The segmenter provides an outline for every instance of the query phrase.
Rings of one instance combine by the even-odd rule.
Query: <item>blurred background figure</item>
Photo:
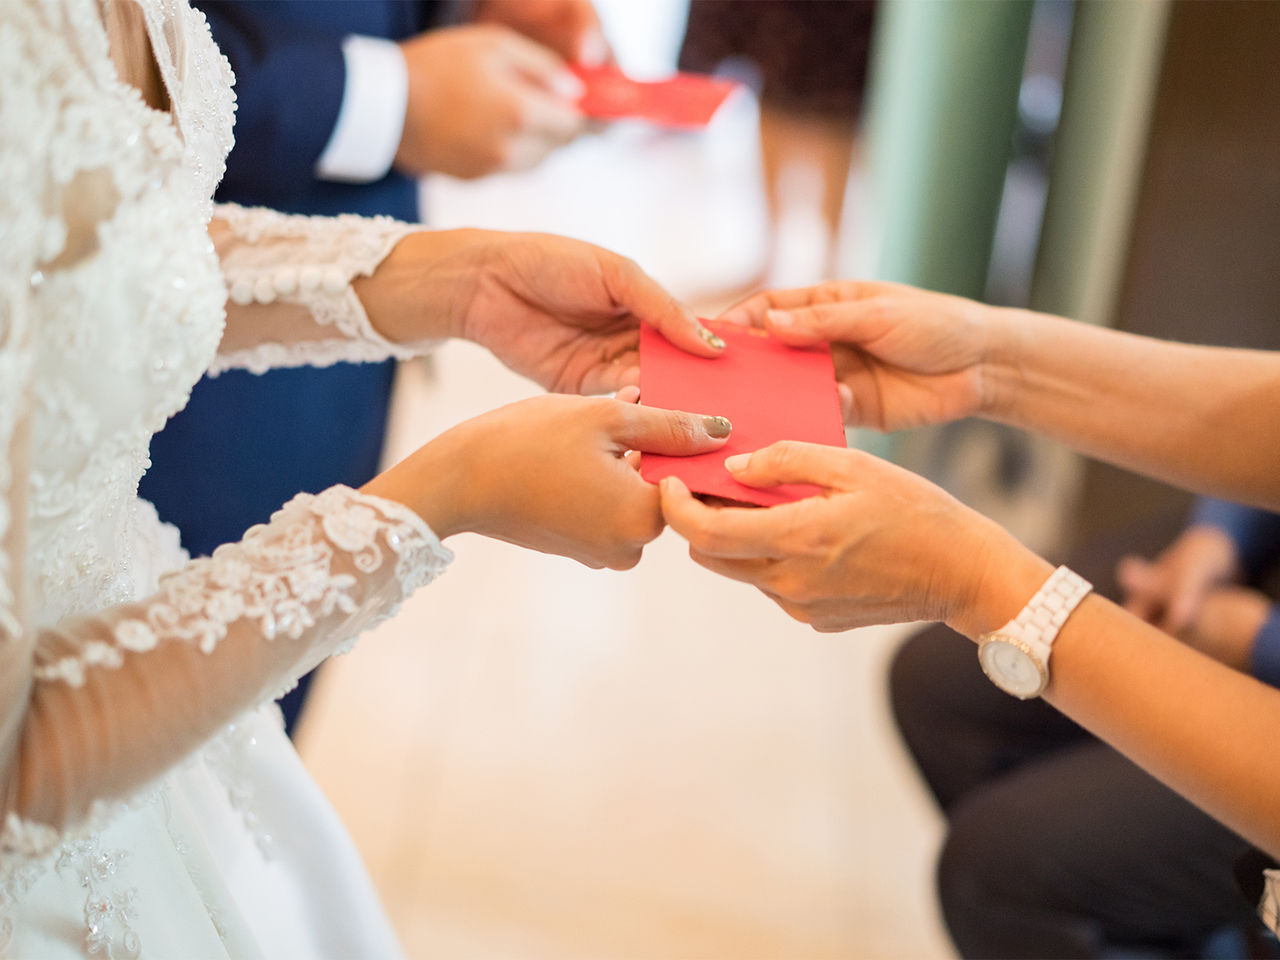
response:
[[[679,67],[684,70],[733,76],[757,90],[760,98],[760,140],[764,182],[770,220],[766,263],[760,281],[767,286],[807,285],[836,276],[836,258],[851,164],[859,152],[859,124],[867,78],[876,0],[756,0],[746,7],[735,0],[691,0]]]
[[[896,653],[890,671],[890,696],[898,728],[934,798],[947,818],[947,831],[937,868],[937,890],[950,935],[964,957],[1195,957],[1280,955],[1238,882],[1236,864],[1252,853],[1250,844],[1046,703],[1015,701],[974,668],[974,651],[940,623],[912,636]],[[1091,582],[1098,592],[1234,669],[1280,687],[1280,607],[1274,606],[1280,572],[1280,516],[1264,511],[1205,498],[1180,533],[1176,516],[1157,516],[1084,545],[1063,561]]]
[[[531,0],[461,4],[431,0],[296,0],[289,2],[198,2],[235,74],[238,105],[233,149],[216,200],[299,213],[385,215],[408,221],[420,220],[418,178],[434,171],[467,178],[530,167],[583,131],[583,120],[574,106],[579,84],[567,68],[569,61],[606,59],[609,50],[590,0]],[[276,370],[263,374],[234,370],[198,383],[187,406],[155,437],[140,491],[182,534],[183,546],[194,556],[210,554],[218,545],[235,539],[298,491],[317,492],[339,482],[357,488],[378,472],[396,364],[385,362]],[[309,674],[281,703],[291,733],[312,681]],[[473,22],[456,23],[465,12]]]

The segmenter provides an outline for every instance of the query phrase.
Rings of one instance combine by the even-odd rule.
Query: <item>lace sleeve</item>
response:
[[[251,529],[243,539],[164,578],[153,596],[59,623],[34,637],[25,715],[16,731],[8,768],[7,814],[59,828],[88,816],[97,799],[129,795],[191,752],[243,710],[278,696],[325,657],[346,648],[359,633],[392,614],[406,594],[433,579],[452,557],[418,517],[402,506],[339,486],[316,496],[298,495],[266,524]]]
[[[243,539],[168,575],[149,598],[116,603],[134,595],[130,545],[137,530],[128,522],[149,436],[189,391],[221,330],[222,287],[200,218],[205,203],[194,191],[174,127],[113,78],[103,35],[93,5],[0,2],[0,468],[0,901],[4,901],[4,874],[21,855],[40,853],[104,802],[130,798],[247,709],[286,688],[307,669],[392,612],[407,593],[432,579],[452,557],[418,516],[399,504],[340,487],[294,500]],[[365,268],[378,253],[371,242],[363,251],[353,270]],[[76,593],[76,602],[49,605],[49,592]]]
[[[421,355],[435,342],[394,343],[376,332],[352,286],[353,278],[370,275],[402,237],[421,228],[384,217],[311,217],[227,204],[218,206],[210,230],[220,257],[228,291],[228,324],[211,373],[237,367],[259,372],[276,366],[325,366],[342,361],[372,361]]]

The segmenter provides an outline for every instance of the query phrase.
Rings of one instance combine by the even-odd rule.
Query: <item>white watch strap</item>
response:
[[[1066,566],[1059,566],[1015,618],[1004,628],[996,632],[1017,637],[1038,653],[1047,669],[1051,646],[1061,628],[1071,614],[1092,588],[1091,584]]]

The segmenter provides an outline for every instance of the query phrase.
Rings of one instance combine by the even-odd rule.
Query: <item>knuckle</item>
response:
[[[792,600],[791,589],[794,585],[790,574],[776,567],[767,571],[762,578],[763,585],[767,588],[769,592],[780,599]]]
[[[784,599],[779,601],[779,605],[787,615],[798,622],[808,625],[812,624],[814,619],[814,615],[812,611],[804,606]]]
[[[659,535],[664,528],[664,522],[660,511],[655,508],[636,512],[626,525],[623,532],[623,539],[629,544],[638,546],[649,543]]]
[[[616,553],[608,564],[609,569],[620,571],[625,571],[634,568],[639,562],[642,556],[642,548],[635,547]]]
[[[625,432],[631,421],[632,413],[626,404],[602,398],[594,398],[587,401],[585,413],[594,419],[602,429],[611,435],[615,435]]]
[[[817,598],[817,592],[811,582],[806,578],[789,570],[776,575],[772,588],[773,592],[793,603],[804,605],[811,603]]]
[[[511,149],[509,144],[504,137],[497,137],[477,150],[475,166],[479,175],[505,169],[509,165]]]
[[[781,466],[795,466],[801,458],[801,448],[797,441],[785,440],[774,444],[770,451],[771,457],[775,463]]]
[[[518,97],[512,97],[507,103],[502,113],[502,120],[507,130],[515,132],[522,131],[529,127],[533,118],[531,106],[526,99]]]
[[[688,554],[691,560],[702,567],[710,568],[713,561],[708,555],[691,544],[688,550]]]
[[[667,419],[666,427],[671,441],[682,447],[692,445],[702,438],[704,432],[700,424],[694,415],[683,413],[673,413]]]

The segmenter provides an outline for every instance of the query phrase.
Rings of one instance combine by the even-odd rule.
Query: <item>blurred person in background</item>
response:
[[[1066,943],[1073,957],[1117,956],[1136,949],[1151,957],[1202,957],[1214,938],[1225,945],[1227,927],[1252,937],[1261,927],[1233,877],[1233,866],[1250,848],[1245,840],[1045,702],[1010,699],[986,679],[971,653],[945,624],[936,624],[907,639],[890,667],[890,698],[896,724],[927,786],[947,819],[947,836],[937,866],[937,889],[944,918],[958,950],[966,957],[989,957],[997,943],[1004,957],[1040,957]],[[1091,582],[1097,592],[1228,666],[1280,687],[1280,610],[1271,599],[1280,595],[1280,515],[1213,499],[1202,499],[1182,532],[1173,518],[1161,518],[1088,545],[1068,556],[1065,564]],[[1040,813],[1033,821],[1017,814],[1033,807]]]
[[[778,276],[795,268],[781,242],[780,223],[798,201],[811,200],[818,210],[825,231],[823,253],[816,260],[823,275],[806,281],[836,276],[835,263],[847,183],[858,145],[858,127],[866,83],[876,0],[754,0],[749,4],[728,0],[691,0],[685,38],[679,60],[680,69],[703,73],[726,72],[755,83],[761,96],[760,140],[771,231],[765,275],[768,285],[797,282],[797,278]],[[806,257],[806,270],[815,261]]]
[[[568,63],[602,61],[610,54],[591,0],[459,3],[425,0],[294,0],[290,2],[196,1],[236,77],[235,143],[215,199],[296,213],[384,215],[411,222],[420,220],[417,179],[431,171],[466,178],[530,167],[583,130],[584,122],[574,105],[580,89]],[[187,406],[154,439],[139,493],[181,531],[184,548],[197,557],[236,539],[297,492],[317,492],[338,483],[357,488],[375,475],[381,458],[395,361],[270,370],[265,361],[255,370],[233,370],[198,383]],[[308,674],[281,702],[290,734],[298,720],[312,677]],[[463,13],[470,22],[451,25]]]

